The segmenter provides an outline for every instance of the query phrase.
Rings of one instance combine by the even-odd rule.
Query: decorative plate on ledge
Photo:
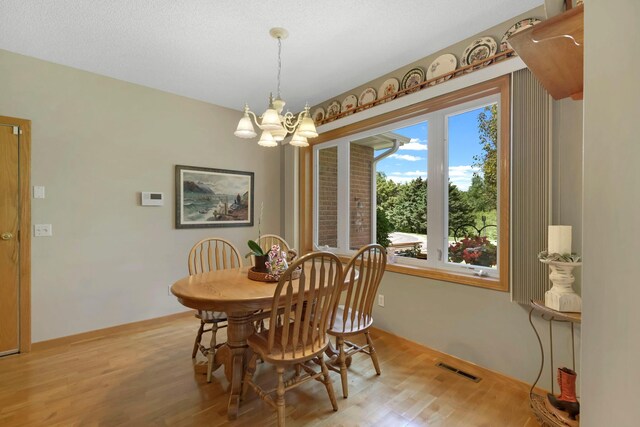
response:
[[[477,63],[482,63],[482,65],[488,65],[493,61],[482,62],[487,58],[496,54],[497,50],[497,42],[491,37],[482,37],[473,41],[465,50],[462,56],[462,65],[465,66]]]
[[[315,123],[317,123],[325,119],[325,112],[323,108],[321,107],[319,107],[315,109],[312,115],[312,119],[313,119]]]
[[[361,106],[365,104],[371,103],[376,100],[377,96],[377,91],[373,88],[369,87],[364,90],[359,96],[358,105]],[[372,106],[369,106],[365,108],[369,108]]]
[[[338,115],[340,112],[341,107],[339,102],[337,101],[332,101],[327,108],[327,113],[326,117],[328,118],[332,118]]]
[[[429,80],[434,79],[442,75],[455,71],[457,67],[458,62],[456,56],[452,54],[448,53],[449,54],[444,54],[436,58],[431,64],[427,70],[426,78]],[[440,83],[451,78],[451,75],[430,83],[431,86],[437,83]]]
[[[357,107],[358,100],[357,100],[356,96],[351,94],[352,95],[349,95],[343,100],[341,108],[341,112],[345,112],[349,110],[351,110]]]
[[[378,95],[379,99],[395,94],[399,91],[400,84],[397,78],[390,78],[383,82],[378,91]],[[394,96],[380,102],[383,103],[391,100],[395,98]]]
[[[413,90],[409,90],[408,93],[414,92],[420,89],[420,85],[425,79],[425,74],[424,70],[420,67],[415,67],[407,72],[403,78],[401,86],[402,90],[414,88]]]
[[[504,51],[508,49],[512,49],[511,45],[508,42],[509,37],[521,31],[531,27],[541,22],[541,20],[536,18],[528,18],[520,21],[513,25],[503,36],[500,43],[500,51]]]

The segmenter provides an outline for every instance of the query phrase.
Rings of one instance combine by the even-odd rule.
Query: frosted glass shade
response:
[[[270,132],[273,137],[275,141],[282,141],[287,136],[288,132],[281,126],[281,128],[277,130],[270,131]]]
[[[269,131],[265,130],[266,131],[263,131],[260,138],[258,142],[259,145],[266,147],[274,147],[278,145],[272,135]]]
[[[239,121],[236,131],[234,133],[235,136],[242,138],[252,138],[257,135],[255,131],[249,115],[245,113],[243,117]]]
[[[276,131],[282,128],[282,125],[280,121],[280,118],[276,110],[272,108],[268,108],[264,113],[262,117],[262,121],[260,127],[262,129],[266,131]]]
[[[301,136],[307,138],[314,138],[318,136],[317,130],[316,130],[314,122],[312,118],[306,115],[300,124],[297,133]]]
[[[290,142],[290,145],[300,147],[307,147],[310,145],[309,144],[306,137],[301,136],[297,131],[293,136]]]

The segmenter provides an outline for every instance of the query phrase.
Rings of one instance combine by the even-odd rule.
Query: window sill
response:
[[[507,280],[502,278],[482,277],[456,273],[446,270],[422,267],[403,264],[387,264],[385,270],[391,272],[453,283],[479,287],[489,289],[506,292],[509,290]],[[346,264],[350,258],[346,256],[338,256]]]

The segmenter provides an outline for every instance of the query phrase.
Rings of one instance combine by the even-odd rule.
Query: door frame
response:
[[[18,149],[19,157],[18,163],[19,171],[19,205],[20,209],[19,216],[19,305],[19,352],[22,353],[31,351],[31,208],[30,185],[31,161],[31,121],[12,117],[0,116],[0,123],[9,125],[18,126],[22,133],[19,136],[19,145]]]

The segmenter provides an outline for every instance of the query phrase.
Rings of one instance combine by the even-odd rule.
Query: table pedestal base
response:
[[[227,331],[227,343],[216,352],[215,359],[215,364],[223,364],[225,375],[230,384],[230,393],[228,407],[228,419],[233,420],[238,417],[239,407],[242,389],[242,380],[251,351],[247,344],[247,338],[254,333],[254,326],[252,321],[250,320],[253,313],[239,312],[241,313],[227,313],[228,324]]]

